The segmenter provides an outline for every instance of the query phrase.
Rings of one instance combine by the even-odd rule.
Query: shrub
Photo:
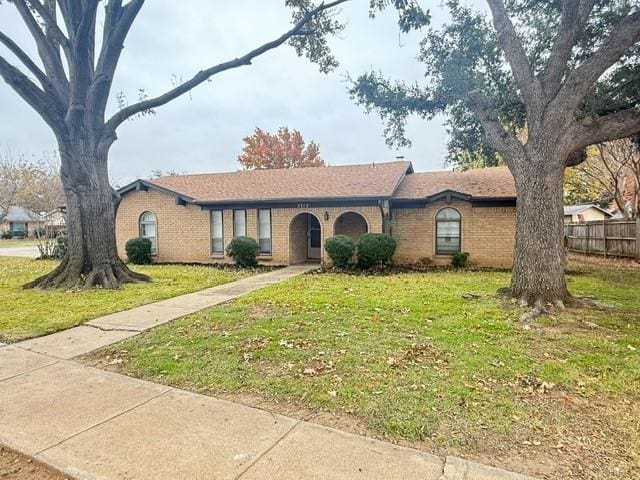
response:
[[[236,264],[241,267],[253,267],[257,265],[256,257],[257,257],[259,250],[259,243],[253,238],[244,236],[246,237],[236,237],[231,240],[226,250],[227,255],[233,258]]]
[[[360,237],[357,244],[357,257],[358,265],[362,268],[370,268],[377,265],[382,267],[390,261],[396,249],[397,243],[391,236],[381,233],[367,233]]]
[[[67,238],[66,234],[62,233],[55,238],[55,243],[52,254],[53,258],[60,259],[64,258],[66,256],[68,249],[67,242]]]
[[[332,262],[337,268],[344,268],[348,266],[354,254],[356,249],[354,241],[350,237],[343,235],[337,235],[326,239],[324,247]]]
[[[0,236],[1,239],[12,239],[13,237],[13,236],[12,232],[8,231],[4,231],[6,232],[2,232],[2,233]]]
[[[457,268],[461,268],[466,266],[468,261],[469,253],[467,252],[457,252],[453,254],[451,261],[451,265]]]
[[[152,260],[151,250],[152,248],[152,242],[147,238],[139,237],[128,240],[125,245],[125,249],[129,262],[136,264],[150,264]]]

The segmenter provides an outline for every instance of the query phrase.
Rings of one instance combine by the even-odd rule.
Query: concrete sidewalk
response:
[[[228,284],[93,320],[89,324],[52,335],[11,345],[0,345],[0,443],[32,456],[78,479],[283,479],[444,480],[523,480],[528,478],[452,457],[444,459],[418,451],[339,431],[226,401],[136,379],[82,365],[69,359],[195,311],[232,299],[261,287],[287,279],[316,267],[304,265],[287,268],[244,279]]]
[[[128,377],[36,353],[14,346],[2,346],[0,352],[0,443],[32,456],[78,479],[292,479],[313,479],[414,480],[524,480],[524,477],[452,457],[443,460],[433,455],[274,414],[261,410]]]
[[[40,254],[37,246],[18,246],[14,247],[0,247],[0,256],[19,257],[34,258],[38,258]]]

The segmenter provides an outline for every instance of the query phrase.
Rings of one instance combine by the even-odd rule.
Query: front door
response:
[[[317,218],[313,215],[307,215],[308,221],[308,226],[307,235],[308,239],[307,258],[310,259],[321,259],[321,229],[320,224]]]

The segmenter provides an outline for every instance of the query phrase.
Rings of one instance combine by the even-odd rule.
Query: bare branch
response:
[[[161,95],[126,107],[114,114],[105,126],[104,136],[113,137],[118,126],[130,117],[163,105],[186,93],[218,73],[244,66],[250,65],[253,59],[281,45],[291,38],[297,35],[318,13],[332,8],[349,0],[336,0],[327,4],[323,3],[308,12],[288,31],[276,39],[266,43],[242,56],[233,60],[222,63],[201,71],[189,80]]]
[[[59,101],[53,95],[42,90],[17,68],[12,65],[0,56],[0,75],[10,87],[32,107],[45,121],[52,129],[57,134],[61,133],[61,128],[64,128],[63,118],[58,108]]]
[[[55,47],[45,35],[24,0],[12,0],[15,6],[35,41],[37,46],[39,55],[42,61],[49,79],[54,86],[60,100],[64,100],[68,94],[68,81],[58,54],[55,49]]]
[[[37,79],[44,89],[51,88],[53,92],[53,88],[46,75],[31,59],[14,41],[1,31],[0,32],[0,43],[4,44],[23,64]]]
[[[553,95],[559,90],[563,78],[567,70],[572,51],[578,36],[584,27],[593,8],[596,0],[568,0],[563,3],[563,8],[557,36],[554,41],[549,58],[545,67],[544,78],[545,88]]]
[[[133,23],[144,3],[144,0],[131,0],[123,9],[121,0],[109,1],[106,8],[103,41],[95,72],[95,76],[90,93],[90,106],[98,112],[99,118],[103,120],[109,93],[125,40]]]
[[[503,0],[487,0],[492,13],[494,27],[498,34],[498,38],[500,45],[504,51],[514,76],[514,78],[521,92],[527,106],[532,105],[532,99],[541,88],[539,80],[535,77],[523,46],[517,35],[515,28],[508,15]]]
[[[68,54],[70,50],[70,46],[68,38],[65,35],[60,29],[55,18],[55,1],[51,0],[51,5],[48,7],[44,5],[38,0],[29,0],[29,5],[35,10],[45,23],[46,29],[46,33],[50,38],[53,41],[58,45]]]

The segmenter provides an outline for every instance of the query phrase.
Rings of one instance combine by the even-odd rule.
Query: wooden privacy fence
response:
[[[593,221],[565,224],[565,231],[566,241],[568,250],[582,253],[609,256],[628,257],[640,259],[640,217],[636,220],[615,220]]]

